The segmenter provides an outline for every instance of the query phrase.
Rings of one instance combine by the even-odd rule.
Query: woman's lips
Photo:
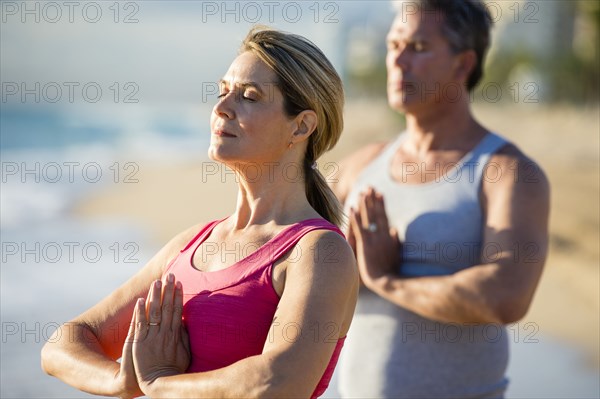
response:
[[[221,130],[216,130],[213,134],[220,137],[236,137],[236,136],[225,131]]]

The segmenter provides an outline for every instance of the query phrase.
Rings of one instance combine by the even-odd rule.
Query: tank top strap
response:
[[[196,243],[199,243],[205,240],[207,236],[211,233],[214,227],[225,219],[219,219],[221,220],[216,220],[209,223],[202,227],[200,231],[186,245],[180,252],[181,253],[185,252]]]
[[[481,182],[484,173],[488,173],[485,168],[492,166],[488,164],[491,156],[508,143],[508,140],[497,134],[489,132],[471,152],[464,159],[461,166],[463,168],[467,168],[469,172],[468,175],[472,177],[474,182]],[[500,172],[496,170],[490,170],[489,173],[491,177]]]
[[[368,164],[365,170],[369,169],[382,170],[387,170],[395,153],[405,140],[407,139],[408,135],[406,132],[403,132],[397,137],[386,144],[379,155],[372,161]]]
[[[264,252],[267,259],[265,259],[267,264],[272,264],[296,245],[303,236],[312,231],[321,229],[335,231],[343,237],[345,237],[341,230],[333,224],[323,219],[313,219],[308,219],[297,223],[285,229],[275,237],[269,245],[270,249]]]

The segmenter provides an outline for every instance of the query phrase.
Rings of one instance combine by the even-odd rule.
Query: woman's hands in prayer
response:
[[[158,378],[184,373],[190,363],[190,353],[188,335],[182,323],[183,297],[183,290],[180,282],[175,282],[174,275],[169,274],[164,284],[159,280],[155,281],[150,288],[147,299],[138,299],[134,309],[132,323],[123,351],[122,365],[121,366],[123,378],[133,387],[131,379],[131,370],[133,367],[136,382],[143,394],[149,395],[152,385]]]

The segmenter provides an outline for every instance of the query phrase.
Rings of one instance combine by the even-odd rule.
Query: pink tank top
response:
[[[190,338],[191,362],[187,372],[199,372],[213,370],[227,366],[247,357],[261,354],[266,340],[274,334],[289,334],[292,338],[298,332],[294,329],[286,330],[285,326],[271,325],[280,298],[272,285],[272,266],[276,260],[293,248],[304,235],[311,231],[321,229],[332,230],[344,235],[336,226],[323,219],[308,219],[290,226],[279,233],[261,247],[248,245],[248,248],[241,248],[245,257],[224,269],[212,272],[203,272],[194,268],[192,259],[196,250],[206,239],[221,220],[214,221],[203,227],[168,266],[164,274],[173,273],[178,281],[182,281],[184,292],[183,320]],[[328,365],[311,398],[316,398],[324,393],[329,384],[346,337],[337,339],[337,344]],[[213,248],[224,254],[224,260],[228,259],[227,250],[231,251],[228,258],[234,254],[234,246]],[[241,253],[237,247],[235,253]],[[290,256],[295,256],[293,251]]]

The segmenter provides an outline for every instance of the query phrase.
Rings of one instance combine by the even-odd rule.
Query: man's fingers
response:
[[[385,209],[385,205],[383,197],[380,193],[374,192],[374,198],[373,202],[374,210],[374,220],[377,224],[378,228],[384,231],[389,231],[389,225],[388,220]]]
[[[372,224],[375,223],[380,227],[378,223],[377,216],[377,206],[375,194],[375,191],[371,186],[365,194],[366,215],[367,215],[366,221],[364,218],[363,221],[366,224],[362,227],[367,227]]]
[[[359,226],[366,229],[370,221],[369,218],[368,211],[367,196],[366,192],[362,192],[364,193],[361,193],[358,202],[358,208],[357,217],[359,221],[360,219],[360,224]]]
[[[357,244],[362,241],[362,224],[361,215],[353,207],[350,211],[350,228],[354,236],[355,243]]]

